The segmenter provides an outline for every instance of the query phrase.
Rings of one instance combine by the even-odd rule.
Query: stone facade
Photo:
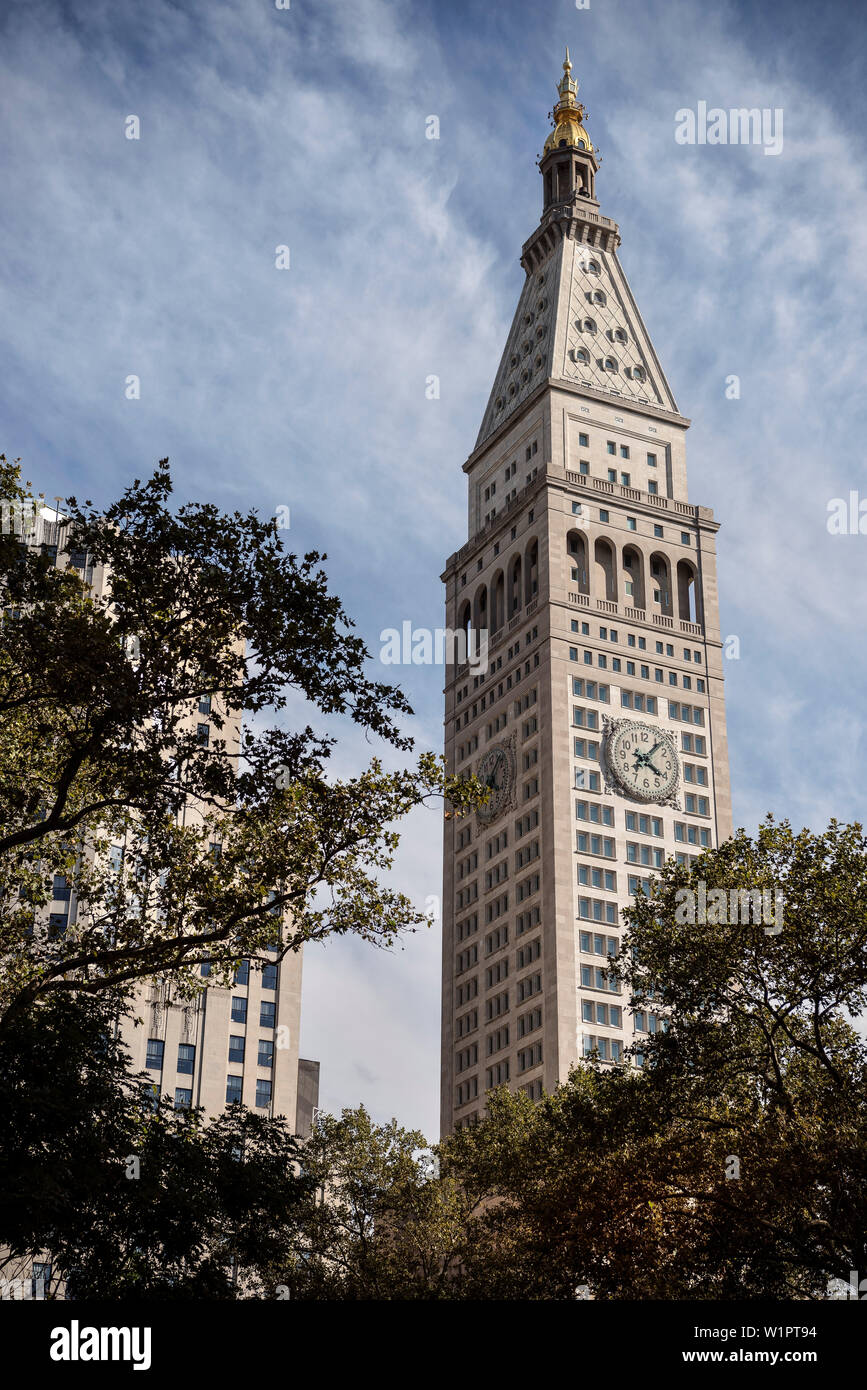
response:
[[[655,1014],[632,1015],[608,979],[607,957],[621,942],[620,912],[665,856],[694,856],[732,833],[713,513],[688,499],[685,448],[686,428],[618,260],[619,230],[594,199],[598,158],[586,133],[568,58],[552,133],[542,158],[543,216],[521,253],[526,279],[474,451],[466,462],[469,538],[445,568],[447,628],[489,631],[487,661],[446,667],[445,747],[448,770],[478,774],[492,786],[485,814],[446,821],[444,852],[441,1128],[444,1134],[484,1113],[485,1091],[501,1083],[538,1097],[564,1079],[574,1061],[593,1050],[612,1063],[656,1024]],[[609,752],[621,719],[638,725],[634,772],[619,777]]]

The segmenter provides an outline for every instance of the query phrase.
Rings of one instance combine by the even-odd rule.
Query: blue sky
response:
[[[540,215],[537,167],[566,42],[603,162],[597,185],[603,211],[621,224],[621,258],[682,412],[693,420],[687,443],[691,501],[712,506],[723,527],[718,541],[723,633],[739,636],[742,656],[726,668],[735,822],[752,828],[768,809],[814,827],[861,814],[866,537],[827,534],[828,499],[867,489],[863,457],[867,201],[863,76],[866,34],[856,6],[705,4],[698,0],[592,0],[585,11],[570,3],[404,3],[400,0],[294,0],[285,12],[268,0],[6,0],[0,20],[0,236],[0,446],[49,497],[74,492],[105,502],[164,455],[172,457],[179,497],[207,498],[226,508],[291,509],[290,547],[327,550],[329,575],[376,654],[382,628],[441,624],[443,561],[467,538],[463,461],[472,448],[523,278],[517,256]],[[389,956],[344,940],[306,953],[302,1052],[322,1060],[323,1102],[332,1109],[364,1100],[377,1115],[437,1131],[440,933],[432,928]],[[783,108],[784,150],[775,158],[754,147],[685,147],[674,140],[676,110],[707,106]],[[440,891],[440,817],[432,811],[409,824],[394,879],[419,903]],[[442,669],[404,668],[419,748],[442,746]],[[348,730],[334,766],[356,770],[371,750]],[[291,269],[275,269],[276,246],[290,246]],[[740,400],[725,399],[725,378],[740,376]],[[123,137],[128,115],[140,117],[141,139]],[[425,140],[425,118],[439,116],[440,140]],[[125,379],[140,377],[141,399],[125,399]],[[441,379],[440,399],[425,396],[429,374]]]

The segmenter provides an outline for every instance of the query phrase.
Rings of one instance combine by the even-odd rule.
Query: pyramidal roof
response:
[[[527,275],[476,441],[476,450],[517,412],[525,400],[546,380],[554,385],[605,393],[626,403],[643,404],[676,413],[678,409],[617,256],[619,233],[615,223],[600,215],[595,197],[595,175],[600,160],[579,120],[563,118],[562,99],[555,111],[555,135],[566,137],[548,145],[539,164],[544,177],[545,205],[539,227],[523,248],[522,263]],[[574,92],[570,95],[582,119],[584,109],[574,101]]]

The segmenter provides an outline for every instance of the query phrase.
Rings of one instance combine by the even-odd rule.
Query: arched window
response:
[[[677,565],[678,603],[679,616],[682,620],[695,623],[701,622],[696,571],[690,562],[681,559]]]
[[[577,585],[578,591],[585,594],[589,594],[589,574],[587,556],[587,542],[583,533],[573,530],[567,534],[567,554],[570,576],[573,583]]]
[[[477,589],[474,600],[473,628],[478,631],[488,628],[488,615],[487,592],[486,586],[482,585]]]
[[[472,614],[471,605],[468,599],[460,606],[458,621],[458,630],[464,633],[465,638],[468,638]]]
[[[495,634],[502,627],[505,616],[505,587],[503,570],[499,570],[491,581],[490,592],[490,631]]]
[[[635,608],[643,610],[646,606],[644,572],[644,561],[641,553],[634,545],[628,545],[623,548],[622,561],[624,592],[624,599],[626,603]]]
[[[520,555],[516,555],[510,563],[508,585],[508,601],[507,605],[509,617],[513,616],[521,607],[522,585],[522,564]]]
[[[658,552],[650,557],[650,580],[651,598],[653,609],[663,615],[672,616],[672,599],[670,566],[667,557]]]
[[[527,545],[525,551],[525,602],[529,603],[538,594],[538,541],[534,538]]]
[[[617,602],[617,581],[614,550],[611,542],[604,538],[598,538],[595,543],[594,549],[595,571],[595,590],[597,598]]]

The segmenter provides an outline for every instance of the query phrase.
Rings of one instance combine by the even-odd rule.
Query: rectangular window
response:
[[[149,1039],[147,1045],[146,1068],[161,1071],[163,1066],[164,1046],[164,1041],[161,1039]]]
[[[276,1020],[276,1003],[272,1001],[266,1001],[262,1000],[260,1006],[260,1027],[265,1028],[274,1028]]]
[[[240,1103],[242,1098],[242,1088],[243,1080],[241,1076],[227,1075],[226,1096],[226,1104]]]
[[[585,433],[579,432],[579,447],[583,447],[585,448],[589,447],[589,436]]]
[[[655,453],[647,453],[646,458],[648,467],[657,467],[657,459]]]
[[[257,1078],[256,1085],[255,1108],[266,1109],[270,1107],[272,1096],[272,1083],[270,1079]]]
[[[236,969],[234,983],[243,986],[247,986],[249,982],[249,960],[243,960]]]
[[[610,440],[606,442],[607,452],[610,455],[616,455],[616,443]]]
[[[194,1071],[195,1051],[195,1046],[190,1044],[179,1044],[178,1048],[177,1069],[177,1073],[192,1075]]]
[[[199,744],[205,747],[209,745],[209,739],[210,727],[208,723],[197,723],[197,740]]]
[[[238,1035],[230,1035],[229,1040],[229,1051],[228,1058],[230,1062],[243,1064],[245,1055],[245,1037]]]
[[[629,446],[620,445],[620,457],[623,459],[628,459],[630,456],[630,451]]]
[[[198,701],[198,712],[207,715],[211,713],[211,695],[202,695]]]
[[[277,964],[267,964],[262,971],[262,990],[276,990],[277,986],[278,968]]]
[[[189,1109],[192,1103],[192,1090],[185,1088],[176,1088],[174,1095],[174,1110]]]
[[[231,1008],[231,1021],[239,1023],[246,1023],[247,1019],[247,999],[243,996],[233,996]]]

